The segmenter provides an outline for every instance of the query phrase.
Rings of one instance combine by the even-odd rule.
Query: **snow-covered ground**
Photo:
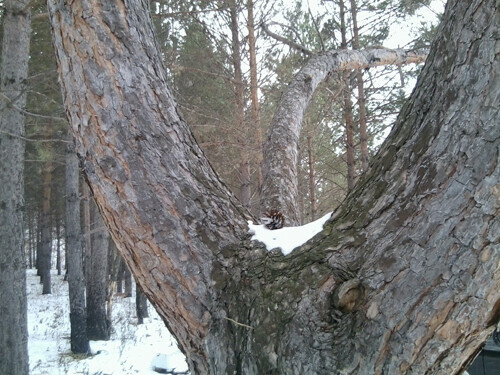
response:
[[[27,270],[29,351],[30,375],[70,375],[74,374],[93,375],[135,374],[148,375],[159,374],[153,371],[152,364],[155,358],[169,362],[165,365],[179,374],[188,370],[183,354],[178,349],[175,341],[153,308],[148,306],[149,316],[142,325],[138,325],[135,310],[135,298],[114,297],[112,316],[113,332],[109,341],[90,341],[93,356],[85,358],[73,355],[70,350],[70,334],[68,284],[63,281],[63,276],[52,275],[52,295],[41,295],[42,288],[34,270]]]

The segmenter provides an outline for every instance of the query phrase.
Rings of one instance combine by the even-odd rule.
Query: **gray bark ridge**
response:
[[[304,114],[317,87],[330,73],[342,71],[367,68],[386,65],[399,65],[424,62],[427,55],[426,51],[418,51],[399,49],[374,48],[365,50],[334,50],[313,56],[297,74],[283,93],[272,121],[264,151],[262,170],[263,174],[263,184],[261,196],[261,208],[263,212],[270,209],[280,210],[285,216],[289,224],[298,224],[297,203],[298,186],[297,175],[298,145]]]

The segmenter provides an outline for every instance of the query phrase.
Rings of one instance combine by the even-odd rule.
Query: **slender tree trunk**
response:
[[[131,297],[132,295],[132,276],[130,271],[125,263],[126,262],[122,262],[123,271],[125,287],[124,289],[125,297]]]
[[[91,276],[90,272],[91,268],[91,223],[90,208],[91,202],[90,191],[88,185],[85,181],[81,181],[82,199],[82,209],[83,213],[82,217],[83,223],[83,235],[84,243],[83,241],[84,257],[84,277],[87,286]]]
[[[82,236],[80,212],[79,165],[73,144],[69,144],[66,153],[66,164],[65,179],[66,187],[65,191],[66,195],[65,231],[67,255],[66,263],[67,267],[67,276],[69,291],[71,336],[71,350],[74,354],[79,353],[85,354],[90,353],[90,349],[87,334],[87,314],[85,300],[85,283],[83,269],[83,254]]]
[[[52,166],[52,162],[48,161],[44,166],[43,175],[43,195],[41,215],[42,219],[41,224],[40,259],[39,263],[41,280],[43,285],[42,294],[51,294],[51,268],[52,246],[52,231],[51,208],[52,176],[53,169]]]
[[[239,198],[244,207],[249,208],[250,204],[251,191],[250,170],[250,164],[248,148],[248,134],[245,122],[245,112],[243,76],[241,65],[241,47],[239,38],[238,17],[238,13],[236,0],[231,0],[229,8],[231,24],[230,24],[232,40],[232,60],[234,72],[235,86],[235,114],[236,122],[235,126],[239,134],[240,154],[240,166],[239,170],[240,186],[240,191]]]
[[[88,338],[92,340],[108,340],[110,333],[110,321],[106,310],[108,295],[108,271],[107,267],[108,263],[109,235],[103,221],[100,213],[94,202],[91,205],[92,228],[91,245],[91,254],[89,268],[89,280],[87,280],[87,328]]]
[[[29,48],[31,24],[29,0],[5,0],[3,4],[3,17],[2,64],[0,78],[0,168],[0,301],[0,374],[27,375],[29,370],[27,339],[27,313],[25,266],[23,256],[23,239],[24,181],[23,177],[24,165],[24,115],[21,111],[26,105],[26,80],[28,73]]]
[[[349,70],[343,72],[342,77],[343,91],[342,89],[343,105],[342,109],[345,126],[346,166],[347,164],[347,186],[348,192],[353,189],[356,179],[356,170],[355,149],[354,132],[353,107],[351,97],[350,72]],[[344,0],[339,0],[340,13],[339,11],[340,19],[341,45],[341,49],[347,50],[347,38],[345,6]]]
[[[110,241],[109,256],[109,279],[108,294],[110,296],[114,293],[121,293],[121,278],[120,273],[121,269],[122,259],[120,255],[117,250],[116,246],[112,240]]]
[[[149,317],[147,305],[147,298],[140,288],[139,285],[136,285],[136,311],[138,319],[138,324],[143,324],[145,318]]]
[[[359,123],[360,144],[361,158],[361,166],[364,173],[368,167],[368,142],[367,127],[366,104],[365,92],[364,87],[363,74],[361,69],[356,69],[355,71],[358,95]],[[351,12],[353,27],[353,34],[352,43],[354,50],[360,50],[359,37],[359,30],[357,20],[357,5],[356,0],[350,0],[351,6]]]
[[[314,159],[312,147],[312,139],[311,135],[307,135],[307,142],[308,150],[307,148],[308,158],[308,167],[309,167],[308,171],[309,193],[310,207],[311,221],[314,221],[316,218],[316,207],[315,184],[315,178],[314,163]]]
[[[41,278],[41,267],[40,262],[42,257],[41,254],[42,253],[41,248],[41,238],[42,218],[41,209],[37,209],[37,222],[36,243],[36,261],[35,263],[37,271],[37,276]],[[40,278],[40,283],[42,283],[41,279]]]
[[[143,289],[176,336],[186,356],[192,374],[398,374],[411,373],[456,374],[493,329],[500,315],[500,279],[496,276],[500,255],[498,249],[500,160],[499,151],[498,61],[494,52],[498,37],[498,5],[494,0],[450,1],[437,39],[416,88],[392,132],[365,175],[318,235],[286,256],[251,242],[244,220],[249,217],[215,175],[179,114],[170,93],[154,38],[146,2],[117,2],[86,0],[72,3],[48,0],[65,103],[88,180],[117,246]],[[310,93],[328,70],[346,56],[383,56],[380,50],[330,52],[316,58],[291,83],[298,102],[288,102],[292,117],[305,108]],[[353,69],[358,66],[343,61],[342,69]],[[302,122],[302,116],[292,120],[292,125]],[[282,100],[290,99],[288,88]]]
[[[28,222],[28,241],[29,255],[28,260],[29,268],[32,269],[34,265],[34,263],[36,243],[34,218],[32,212],[30,211]]]
[[[254,0],[247,0],[247,21],[248,35],[249,57],[250,79],[251,116],[252,129],[255,129],[256,146],[257,150],[256,155],[257,181],[257,191],[259,195],[261,194],[263,177],[262,176],[262,167],[263,153],[262,155],[263,140],[262,129],[260,117],[260,107],[258,95],[258,79],[257,68],[255,28],[254,11]]]
[[[56,242],[57,240],[56,249],[56,263],[57,275],[61,275],[62,262],[61,257],[61,221],[59,217],[57,217],[56,222]]]

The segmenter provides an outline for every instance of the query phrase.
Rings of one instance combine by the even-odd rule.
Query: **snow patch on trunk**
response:
[[[265,244],[268,251],[276,248],[280,248],[283,255],[288,255],[296,248],[302,245],[317,234],[322,231],[324,224],[331,216],[331,212],[315,221],[302,226],[292,227],[285,227],[281,229],[271,230],[267,229],[264,224],[256,225],[252,221],[248,221],[249,229],[249,233],[253,235],[251,240],[259,241]]]

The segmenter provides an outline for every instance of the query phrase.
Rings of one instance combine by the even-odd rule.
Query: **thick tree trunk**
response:
[[[232,253],[246,229],[245,216],[250,217],[216,175],[185,123],[179,116],[173,99],[167,88],[167,82],[155,41],[146,1],[124,3],[116,1],[83,1],[68,3],[48,1],[64,97],[78,152],[94,194],[119,250],[149,299],[162,314],[184,350],[193,373],[222,374],[235,362],[230,342],[224,340],[221,332],[230,329],[217,297],[217,283],[212,276],[223,277],[225,267],[213,261],[221,252]],[[217,354],[208,353],[208,349],[220,342],[221,346]]]
[[[66,217],[66,228],[65,233],[66,239],[67,259],[66,259],[70,306],[71,344],[71,351],[74,353],[90,353],[90,349],[87,334],[85,294],[85,283],[83,269],[83,252],[81,222],[80,218],[79,171],[79,164],[73,145],[69,144],[67,148],[65,177],[66,185]]]
[[[500,280],[496,274],[499,260],[500,193],[499,132],[498,124],[499,62],[495,58],[498,8],[494,0],[451,1],[428,63],[414,93],[374,163],[321,233],[286,257],[276,250],[269,252],[245,238],[244,212],[217,178],[180,117],[169,92],[147,13],[147,2],[83,1],[68,3],[49,1],[66,107],[85,169],[98,203],[121,253],[148,297],[178,339],[193,374],[349,374],[416,373],[455,374],[490,333],[500,314]],[[381,50],[365,52],[335,52],[324,54],[301,71],[283,97],[291,112],[289,119],[299,127],[310,94],[328,71],[341,61],[342,70],[360,67],[359,63],[349,64],[345,57],[383,56]],[[280,171],[268,168],[269,178],[275,178]],[[283,112],[283,101],[276,117],[289,118]]]
[[[23,175],[24,165],[24,115],[21,111],[26,105],[26,80],[28,73],[28,68],[31,22],[28,0],[5,0],[3,4],[3,17],[2,65],[0,79],[0,248],[0,374],[28,375],[27,316],[25,266],[23,258],[23,241],[24,179]]]

